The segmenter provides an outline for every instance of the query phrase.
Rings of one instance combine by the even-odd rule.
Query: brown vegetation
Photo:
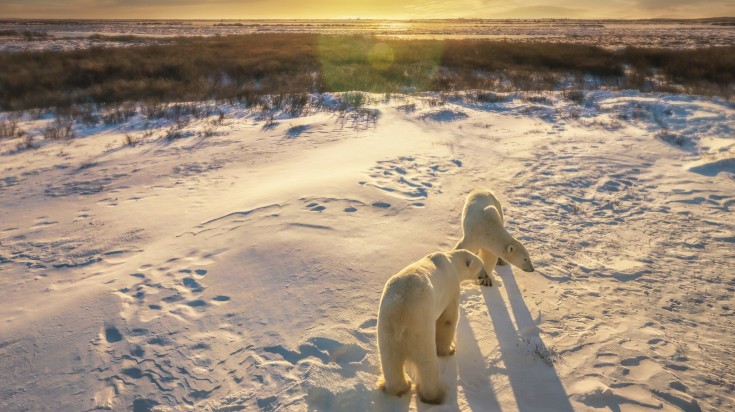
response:
[[[15,30],[5,29],[0,31],[0,37],[19,37],[26,41],[41,40],[47,40],[50,36],[46,32],[25,30]]]
[[[76,135],[73,128],[74,126],[74,120],[70,118],[57,117],[54,121],[48,124],[47,127],[42,130],[42,134],[45,140],[62,140],[74,138]]]
[[[20,128],[18,124],[18,120],[14,118],[11,118],[0,122],[0,138],[9,138],[22,137],[25,132]]]
[[[15,110],[55,106],[64,107],[81,104],[102,104],[132,101],[191,101],[209,99],[236,99],[252,103],[260,94],[302,96],[312,92],[359,90],[373,92],[445,91],[475,89],[502,92],[515,90],[584,89],[600,86],[646,90],[673,90],[730,96],[735,86],[735,46],[692,50],[675,50],[630,48],[618,52],[585,45],[542,43],[518,43],[482,40],[383,40],[372,37],[346,36],[323,36],[307,34],[254,34],[222,37],[173,39],[171,44],[163,45],[56,52],[0,52],[0,110]],[[114,123],[129,114],[124,112],[110,114],[104,121]],[[296,111],[307,102],[291,102]],[[596,79],[594,84],[584,83],[591,76]]]

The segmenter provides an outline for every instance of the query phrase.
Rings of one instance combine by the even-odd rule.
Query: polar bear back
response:
[[[380,303],[377,327],[380,335],[397,345],[403,346],[409,343],[410,336],[415,335],[417,328],[422,327],[427,313],[433,312],[433,294],[430,275],[437,268],[431,260],[425,258],[408,266],[389,279],[384,288]]]
[[[472,230],[473,226],[482,220],[484,209],[489,206],[494,206],[497,210],[500,216],[502,224],[503,216],[502,206],[497,198],[489,189],[483,188],[473,189],[468,196],[464,206],[462,215],[463,229],[466,233]]]
[[[421,311],[427,313],[426,311],[434,312],[436,319],[446,305],[447,300],[443,295],[451,294],[459,284],[455,267],[445,253],[438,252],[427,256],[405,268],[389,279],[385,286],[379,312],[392,311],[400,312],[402,316],[406,316],[406,308],[412,308],[411,312]]]

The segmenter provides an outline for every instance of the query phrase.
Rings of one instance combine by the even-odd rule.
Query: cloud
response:
[[[586,9],[580,8],[572,8],[560,6],[546,5],[531,5],[533,6],[517,7],[504,12],[495,14],[491,17],[506,18],[576,18],[583,17],[590,12]]]
[[[639,0],[635,2],[638,7],[646,9],[653,9],[663,11],[679,8],[683,6],[687,6],[691,8],[700,8],[715,5],[723,5],[732,4],[732,0]]]

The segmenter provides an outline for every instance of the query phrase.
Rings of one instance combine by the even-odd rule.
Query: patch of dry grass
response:
[[[547,43],[519,43],[483,40],[383,40],[374,37],[303,34],[252,34],[237,36],[171,39],[171,44],[55,52],[0,52],[0,110],[21,110],[33,108],[115,104],[128,101],[153,103],[213,99],[259,104],[262,95],[305,96],[309,93],[332,91],[401,92],[481,89],[491,91],[582,89],[585,77],[594,76],[605,87],[637,88],[641,90],[676,90],[729,97],[735,89],[735,46],[690,50],[649,49],[629,48],[618,52],[587,45]],[[296,112],[305,107],[308,99],[297,97],[287,104]],[[478,97],[478,101],[492,101],[495,97],[489,94]],[[114,113],[107,119],[113,123],[125,113]]]

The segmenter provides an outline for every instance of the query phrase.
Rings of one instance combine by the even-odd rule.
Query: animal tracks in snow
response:
[[[375,188],[393,197],[414,202],[410,204],[415,207],[423,207],[426,200],[431,194],[441,193],[441,175],[456,173],[463,163],[457,159],[446,160],[448,159],[432,156],[425,157],[409,156],[402,156],[391,160],[379,161],[368,173],[370,179],[359,183],[362,185]]]
[[[224,295],[207,296],[204,279],[208,271],[201,269],[192,270],[187,268],[175,270],[164,266],[163,270],[157,269],[150,269],[130,274],[130,276],[141,280],[131,286],[116,291],[123,296],[124,303],[123,318],[128,319],[134,319],[138,318],[144,321],[149,321],[163,314],[171,315],[182,321],[186,322],[195,320],[212,305],[228,302],[230,298]]]
[[[118,324],[105,324],[98,340],[92,343],[99,348],[100,357],[106,359],[105,366],[96,372],[102,385],[95,396],[98,406],[115,403],[115,398],[126,391],[135,390],[135,402],[147,402],[152,405],[162,402],[172,402],[191,405],[206,399],[222,385],[209,377],[214,359],[211,350],[217,339],[216,334],[206,333],[187,334],[190,323],[198,322],[210,311],[231,301],[230,296],[208,292],[208,271],[200,267],[181,265],[187,263],[206,262],[210,254],[194,251],[186,259],[172,259],[161,265],[143,264],[138,271],[129,275],[137,281],[131,285],[114,291],[121,298],[122,308]],[[162,318],[173,318],[173,322]]]
[[[299,199],[304,203],[304,210],[312,212],[328,212],[337,211],[350,214],[368,212],[374,212],[378,210],[391,208],[393,205],[390,203],[382,201],[377,201],[370,203],[355,199],[327,197],[307,197]]]
[[[296,347],[291,347],[281,344],[267,346],[261,349],[243,348],[231,354],[231,361],[243,359],[237,362],[240,366],[233,373],[238,383],[243,387],[253,386],[253,390],[245,390],[233,393],[218,402],[208,404],[213,410],[228,410],[232,408],[278,410],[289,406],[291,401],[281,396],[283,382],[266,378],[277,376],[288,377],[288,391],[301,394],[311,410],[366,410],[374,399],[381,399],[384,395],[371,383],[368,387],[363,383],[353,384],[353,378],[372,381],[377,367],[377,358],[369,352],[376,334],[374,322],[359,330],[365,333],[342,331],[345,338],[339,339],[316,336],[307,339]]]

